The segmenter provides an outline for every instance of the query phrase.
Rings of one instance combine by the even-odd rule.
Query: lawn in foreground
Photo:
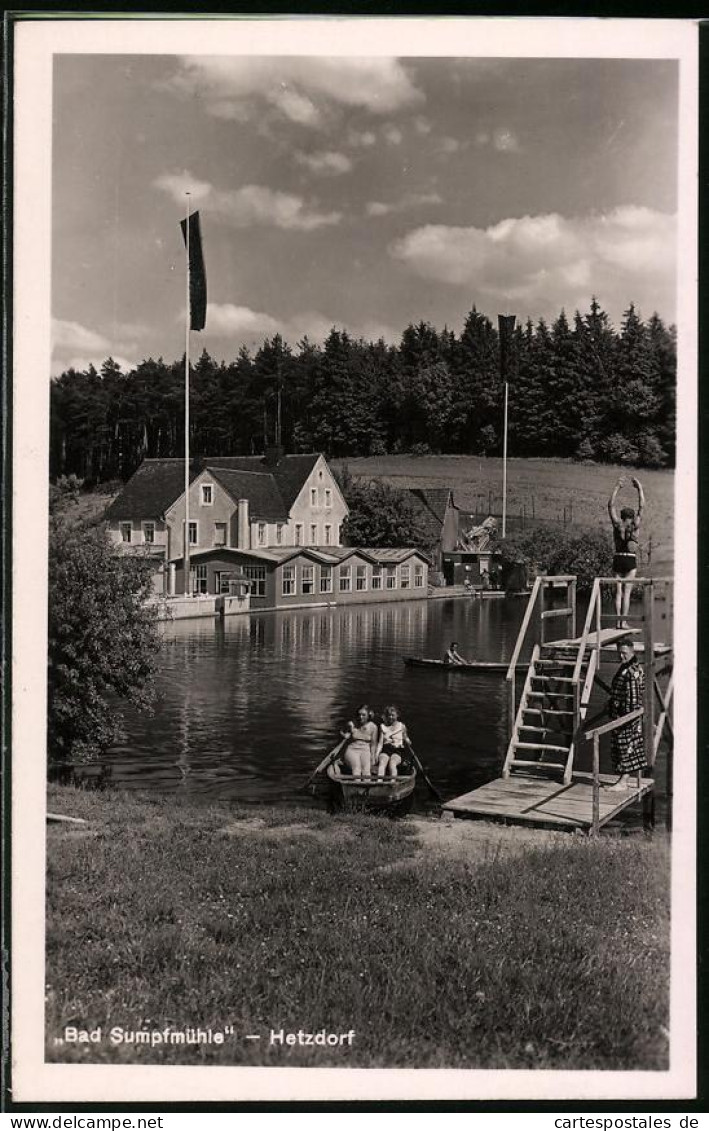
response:
[[[109,792],[97,794],[53,787],[49,808],[89,819],[86,827],[49,826],[48,843],[47,962],[47,1058],[54,1061],[245,1064],[307,1066],[610,1069],[662,1069],[667,1067],[669,907],[669,850],[664,837],[587,838],[537,833],[520,842],[509,829],[481,835],[463,852],[438,852],[420,835],[421,823],[355,815],[333,817],[304,809],[255,810]],[[111,1045],[106,1035],[113,1026],[126,1030],[234,1027],[223,1045]],[[318,1032],[356,1032],[352,1045],[339,1048],[269,1046],[270,1030]],[[57,1046],[53,1040],[69,1026],[102,1031],[101,1044]]]

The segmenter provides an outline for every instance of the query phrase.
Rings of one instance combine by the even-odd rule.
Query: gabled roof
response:
[[[259,520],[273,522],[288,522],[288,512],[274,478],[270,473],[237,470],[210,463],[204,468],[206,472],[212,475],[225,489],[236,503],[241,497],[249,500],[249,520]]]
[[[131,519],[136,520],[161,518],[165,512],[184,492],[184,460],[179,458],[166,458],[164,459],[145,459],[137,470],[107,509],[106,516],[109,520]],[[190,468],[190,483],[200,474],[200,467],[193,463]]]
[[[449,505],[455,507],[451,488],[410,488],[409,493],[428,540],[432,545],[440,540],[446,513]]]
[[[427,561],[429,560],[427,556],[422,550],[411,547],[403,548],[368,548],[360,550],[360,553],[368,555],[374,561],[379,564],[392,563],[400,563],[413,556],[417,556]]]
[[[263,456],[208,457],[203,460],[203,465],[212,468],[222,468],[238,471],[266,474],[273,476],[286,511],[289,512],[319,458],[318,452],[309,454],[283,455],[277,462],[269,461]]]

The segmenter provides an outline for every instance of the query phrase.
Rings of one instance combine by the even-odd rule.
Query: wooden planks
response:
[[[445,803],[442,808],[459,815],[485,817],[489,819],[503,819],[511,823],[542,825],[546,827],[590,829],[592,822],[592,774],[575,773],[570,784],[564,785],[560,782],[529,775],[513,774],[506,778],[497,779]],[[640,798],[654,787],[653,779],[642,779],[639,789],[635,781],[632,789],[620,792],[600,791],[600,824],[604,824],[627,807],[638,802]],[[612,785],[616,778],[608,775],[600,775],[601,785]]]

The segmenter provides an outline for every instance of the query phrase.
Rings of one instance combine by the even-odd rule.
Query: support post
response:
[[[654,609],[654,589],[652,580],[647,580],[643,586],[643,597],[645,665],[644,705],[643,736],[644,740],[645,762],[648,768],[653,767],[655,760],[655,746],[654,741],[656,717],[655,692],[655,666],[653,613]]]
[[[593,737],[593,780],[592,789],[593,793],[592,800],[592,827],[591,832],[592,836],[598,836],[600,827],[600,783],[599,779],[600,769],[600,736],[596,733]]]

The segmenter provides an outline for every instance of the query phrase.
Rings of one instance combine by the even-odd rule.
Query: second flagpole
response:
[[[185,433],[184,437],[185,455],[185,516],[184,539],[184,590],[185,596],[190,596],[190,556],[189,511],[190,463],[189,450],[190,410],[189,382],[191,306],[190,301],[190,226],[189,222],[190,194],[188,191],[186,206],[185,236],[186,250],[186,319],[185,342]]]

